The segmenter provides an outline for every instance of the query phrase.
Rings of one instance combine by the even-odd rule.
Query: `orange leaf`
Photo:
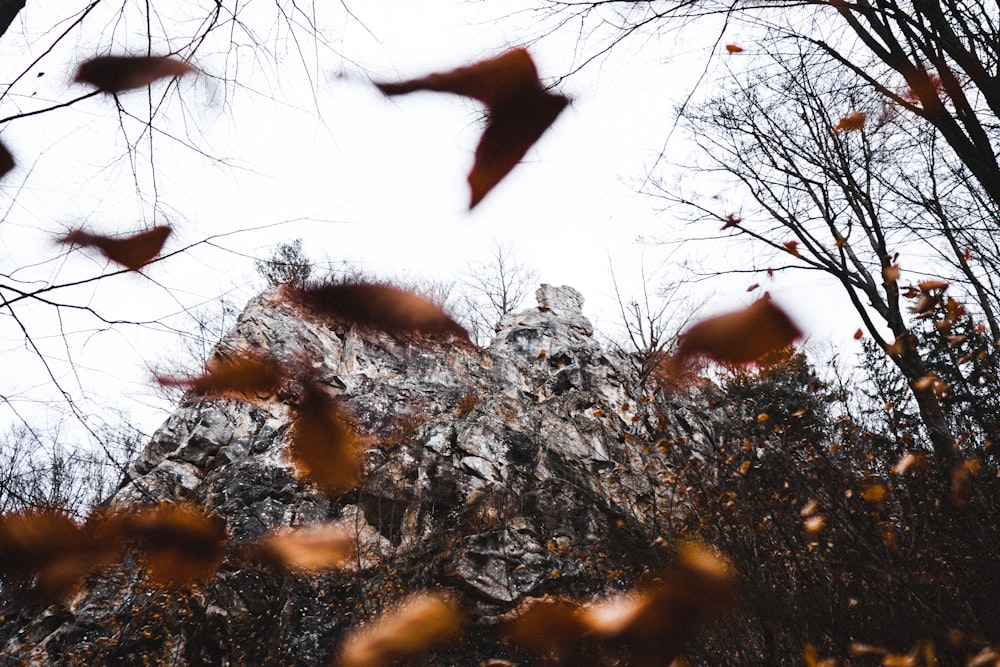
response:
[[[16,163],[13,156],[7,148],[0,142],[0,178],[14,169]]]
[[[741,53],[745,49],[735,44],[727,44],[725,48],[729,54]]]
[[[382,330],[392,334],[407,334],[420,333],[439,338],[457,338],[468,341],[468,333],[439,307],[424,297],[385,284],[346,282],[293,290],[293,298],[329,316],[342,319],[362,327]]]
[[[186,505],[164,505],[122,518],[124,537],[136,540],[144,550],[148,576],[157,582],[181,586],[210,578],[214,573],[223,556],[226,534],[220,522],[207,515],[200,509]]]
[[[383,613],[366,628],[351,632],[343,642],[340,655],[335,664],[341,667],[377,667],[408,658],[407,664],[414,664],[413,659],[428,651],[457,637],[463,623],[455,602],[442,594],[422,593],[411,597],[394,609]]]
[[[215,358],[207,364],[205,374],[195,378],[173,378],[157,377],[157,381],[163,386],[190,386],[195,395],[234,395],[245,398],[251,398],[257,395],[273,394],[279,389],[284,378],[284,370],[276,360],[268,356],[251,353],[230,358]]]
[[[887,492],[886,488],[882,485],[878,484],[873,484],[865,487],[861,497],[866,501],[872,503],[879,503],[884,499]]]
[[[861,328],[858,328],[854,334],[853,333],[853,337],[855,340],[859,340],[864,337],[863,336],[863,332]]]
[[[730,565],[715,552],[689,544],[680,550],[675,561],[651,587],[604,601],[582,611],[581,616],[591,633],[601,639],[626,642],[637,664],[669,664],[702,625],[727,613],[735,607],[735,579]]]
[[[681,336],[678,348],[678,360],[683,361],[699,354],[723,363],[742,364],[753,362],[768,353],[785,347],[801,336],[801,332],[782,310],[773,304],[767,294],[746,309],[709,318],[694,325]]]
[[[450,71],[398,83],[376,83],[377,87],[386,95],[399,95],[421,90],[448,92],[474,98],[484,103],[489,110],[489,120],[476,151],[475,163],[468,179],[471,189],[470,209],[476,206],[485,196],[520,160],[568,104],[568,98],[550,93],[542,87],[534,64],[526,49],[514,49],[495,58]]]
[[[302,528],[280,530],[261,539],[258,544],[260,556],[266,561],[283,568],[310,571],[317,571],[340,567],[355,553],[355,532],[342,525],[330,523],[309,526]]]
[[[115,238],[89,233],[82,230],[75,230],[60,239],[59,242],[79,245],[96,247],[108,258],[132,270],[138,270],[158,255],[171,231],[169,226],[158,226],[132,236],[121,238]]]
[[[92,84],[99,90],[114,94],[127,90],[146,86],[161,78],[181,76],[195,70],[188,63],[174,58],[149,56],[102,56],[83,62],[79,67],[74,81]]]
[[[862,129],[866,121],[866,113],[855,111],[845,116],[840,118],[838,122],[833,129],[835,133],[846,131],[854,131]]]
[[[782,243],[783,248],[788,252],[794,256],[798,258],[803,258],[798,249],[799,242],[795,240],[792,240]]]
[[[520,646],[528,649],[555,653],[572,652],[588,629],[581,618],[578,605],[568,600],[543,599],[535,601],[514,620],[507,635],[512,641]]]
[[[306,382],[302,397],[296,408],[291,433],[290,455],[302,475],[329,493],[338,494],[346,492],[354,488],[360,480],[361,466],[357,440],[352,432],[346,410],[315,382]]]
[[[900,269],[898,265],[891,265],[883,269],[883,276],[886,284],[895,283],[898,279],[900,275]]]
[[[80,580],[93,570],[111,563],[121,547],[121,541],[110,534],[103,535],[98,521],[91,521],[82,528],[64,514],[53,510],[38,510],[0,516],[0,574],[17,579],[35,579],[33,593],[46,602],[57,601],[66,596]]]

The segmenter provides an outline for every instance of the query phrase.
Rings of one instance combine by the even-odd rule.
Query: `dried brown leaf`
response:
[[[456,338],[468,341],[468,333],[439,307],[426,298],[389,285],[373,283],[348,282],[323,285],[294,290],[290,293],[295,299],[324,314],[361,327],[381,330],[395,335],[422,334],[438,338]]]
[[[216,358],[209,362],[203,375],[193,378],[177,378],[157,377],[157,381],[163,386],[189,386],[195,395],[232,396],[244,398],[273,394],[279,389],[285,377],[285,370],[275,358],[265,355],[248,353],[232,357]]]
[[[17,165],[13,156],[3,143],[0,143],[0,177],[4,176],[12,170]]]
[[[75,230],[60,239],[59,242],[79,245],[96,247],[108,258],[132,270],[138,270],[148,263],[158,255],[171,231],[169,226],[158,226],[129,237],[116,238],[90,233],[83,230]]]
[[[544,599],[535,601],[515,619],[506,634],[513,642],[526,649],[560,654],[572,651],[587,631],[587,627],[581,618],[579,606],[571,601],[565,600]]]
[[[128,538],[136,541],[143,550],[148,576],[159,583],[182,586],[208,579],[213,575],[224,554],[226,535],[222,524],[198,508],[188,505],[164,505],[123,517],[123,534]]]
[[[691,327],[681,336],[678,348],[677,359],[682,362],[696,356],[705,356],[720,362],[734,364],[744,364],[753,362],[770,352],[784,348],[801,336],[801,332],[785,313],[772,302],[767,294],[744,310],[721,315],[704,320]]]
[[[357,485],[361,476],[361,462],[358,442],[352,430],[350,417],[344,407],[315,382],[306,381],[300,403],[295,407],[289,453],[300,474],[328,493],[339,494],[349,491]]]
[[[118,93],[127,90],[146,86],[161,78],[178,77],[193,71],[193,67],[184,61],[168,57],[144,56],[102,56],[83,62],[78,68],[75,81],[88,83],[105,92]]]
[[[479,100],[489,108],[489,121],[476,150],[476,159],[468,178],[471,189],[470,209],[476,206],[501,179],[506,176],[570,102],[566,97],[549,93],[540,83],[534,63],[525,49],[514,49],[497,57],[444,73],[437,73],[413,80],[396,83],[376,83],[377,87],[386,95],[400,95],[422,90],[454,93]]]
[[[354,554],[356,545],[355,531],[341,524],[327,523],[292,529],[283,529],[266,536],[258,541],[258,554],[267,562],[282,568],[309,571],[317,571],[343,567],[347,560]]]
[[[430,650],[454,639],[460,634],[463,621],[455,602],[448,596],[432,593],[421,593],[411,597],[392,610],[383,613],[368,626],[349,634],[344,641],[336,664],[340,667],[380,667],[396,660],[407,659],[411,661]]]
[[[833,129],[835,133],[847,131],[853,131],[862,130],[866,121],[866,113],[855,111],[847,115],[840,118],[838,122]]]

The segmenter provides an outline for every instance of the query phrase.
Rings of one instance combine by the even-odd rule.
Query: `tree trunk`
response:
[[[955,440],[947,425],[942,408],[934,393],[932,388],[918,388],[917,381],[927,375],[927,369],[915,348],[915,340],[911,334],[905,333],[902,353],[890,355],[890,357],[908,382],[917,404],[921,420],[927,430],[939,469],[944,474],[949,474],[956,461]],[[907,341],[913,343],[908,345]]]

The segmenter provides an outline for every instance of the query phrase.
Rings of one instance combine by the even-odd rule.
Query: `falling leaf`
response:
[[[729,54],[734,54],[739,53],[744,51],[743,48],[735,44],[727,44],[725,47]]]
[[[380,330],[396,335],[422,334],[438,338],[456,338],[467,341],[469,333],[429,299],[386,284],[354,282],[343,282],[297,289],[291,291],[292,297],[324,314],[361,327]]]
[[[746,291],[749,292],[753,291],[759,288],[760,287],[759,283],[753,283],[747,287]]]
[[[195,395],[233,395],[238,397],[249,398],[259,395],[267,395],[275,393],[280,387],[284,379],[284,371],[278,361],[269,356],[252,353],[214,359],[207,364],[205,374],[195,378],[173,378],[157,377],[157,381],[163,386],[189,386]]]
[[[37,510],[0,516],[0,574],[16,579],[34,580],[33,594],[46,602],[58,601],[63,598],[90,572],[113,561],[121,547],[121,540],[101,530],[99,519],[81,527],[64,514],[53,510]]]
[[[742,219],[738,217],[733,214],[727,214],[724,224],[720,231],[730,228],[737,227],[742,223]]]
[[[866,502],[875,503],[883,502],[887,492],[886,488],[880,484],[873,484],[866,486],[861,496]]]
[[[723,363],[742,364],[753,362],[768,353],[786,347],[800,336],[801,332],[785,313],[772,302],[767,294],[743,310],[729,313],[706,319],[692,326],[680,338],[677,357],[681,362],[692,357],[702,355]]]
[[[741,464],[739,471],[740,475],[745,476],[747,475],[751,467],[751,461],[746,461]]]
[[[844,131],[854,131],[863,129],[866,120],[866,113],[855,111],[845,116],[840,118],[838,122],[833,129],[836,134]]]
[[[825,525],[825,519],[819,515],[814,515],[807,518],[804,523],[806,532],[812,535],[819,533]]]
[[[356,532],[342,524],[328,523],[293,529],[289,528],[277,531],[259,540],[257,553],[266,562],[288,569],[315,571],[341,567],[354,554],[356,541],[355,536]]]
[[[148,575],[152,580],[165,584],[181,586],[208,579],[213,575],[224,554],[226,533],[220,522],[199,509],[188,505],[169,505],[165,504],[124,517],[124,533],[127,538],[135,540],[143,550]]]
[[[673,565],[660,576],[657,583],[647,588],[607,600],[581,611],[582,619],[592,634],[599,638],[627,644],[637,664],[668,664],[703,625],[731,611],[735,605],[735,579],[730,564],[715,552],[690,544],[680,549]]]
[[[97,248],[108,258],[132,270],[138,270],[155,258],[160,252],[171,231],[169,226],[158,226],[130,237],[114,238],[90,233],[83,230],[75,230],[60,239],[59,242],[84,246],[92,246]]]
[[[765,413],[761,413],[757,416],[756,420],[758,423],[762,423],[768,421],[770,417],[769,416],[769,415]]]
[[[798,249],[799,243],[797,240],[791,240],[786,242],[782,243],[783,248],[788,252],[794,256],[798,258],[803,258]]]
[[[949,283],[947,281],[937,280],[926,280],[918,283],[918,287],[922,293],[929,293],[933,291],[944,291],[949,287]]]
[[[890,284],[895,283],[898,279],[900,275],[900,269],[898,265],[894,265],[883,268],[883,274],[884,280],[887,285]]]
[[[891,356],[901,356],[916,349],[916,339],[914,335],[909,333],[905,333],[898,336],[893,343],[886,346],[886,352]]]
[[[853,333],[853,337],[855,340],[859,340],[863,338],[863,332],[861,328],[858,328],[854,334]]]
[[[322,489],[331,494],[340,494],[351,490],[359,483],[361,474],[361,463],[358,443],[352,431],[346,410],[320,386],[312,381],[306,381],[299,404],[295,407],[291,435],[290,456],[301,474]]]
[[[526,649],[554,653],[558,655],[562,653],[571,653],[587,630],[579,612],[579,605],[567,600],[549,599],[536,600],[516,617],[507,633],[507,637],[515,643]]]
[[[958,507],[964,506],[968,500],[970,492],[970,484],[972,478],[979,475],[981,471],[981,465],[976,459],[969,459],[956,466],[951,470],[951,494],[953,503]]]
[[[181,60],[168,57],[144,56],[102,56],[83,62],[79,67],[74,81],[93,84],[99,90],[113,94],[132,89],[146,86],[161,78],[181,76],[195,70],[192,66]]]
[[[929,466],[926,455],[922,452],[906,452],[893,467],[892,470],[895,474],[903,474],[911,469],[918,470],[927,469]]]
[[[2,177],[14,169],[16,163],[13,156],[4,144],[0,143],[0,177]]]
[[[451,598],[440,594],[422,593],[411,597],[392,610],[384,612],[366,627],[352,632],[344,639],[339,657],[335,664],[341,667],[377,667],[405,659],[408,664],[413,664],[416,658],[437,646],[447,643],[459,635],[463,621],[455,603]]]
[[[810,499],[802,508],[800,511],[800,515],[804,517],[810,516],[814,514],[818,507],[818,502],[814,499]]]
[[[476,151],[475,162],[468,178],[471,189],[470,210],[515,166],[568,104],[568,98],[550,93],[542,87],[534,64],[526,49],[514,49],[495,58],[450,71],[398,83],[376,83],[377,87],[386,95],[399,95],[421,90],[448,92],[473,98],[487,104],[489,120]]]

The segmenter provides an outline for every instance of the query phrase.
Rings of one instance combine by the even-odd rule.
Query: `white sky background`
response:
[[[477,104],[450,94],[422,93],[385,99],[365,78],[398,80],[451,69],[529,42],[548,29],[535,12],[497,19],[498,13],[535,3],[368,0],[350,5],[356,21],[335,7],[319,24],[324,46],[304,41],[306,29],[290,35],[277,21],[273,2],[250,7],[244,17],[280,56],[243,49],[228,54],[223,34],[194,61],[206,72],[179,80],[180,97],[162,107],[152,141],[135,119],[120,123],[113,98],[98,96],[70,107],[7,123],[1,137],[20,164],[0,185],[0,265],[28,287],[91,277],[116,270],[91,250],[67,251],[51,239],[81,224],[98,233],[125,233],[165,222],[174,228],[165,253],[222,233],[228,235],[145,269],[53,294],[61,302],[92,307],[111,319],[150,321],[150,325],[102,327],[87,314],[62,311],[19,303],[16,311],[50,360],[50,368],[96,427],[112,407],[127,411],[134,426],[151,434],[170,408],[153,392],[150,367],[178,349],[176,330],[191,326],[182,313],[228,292],[239,307],[263,286],[251,258],[268,256],[275,243],[301,237],[308,255],[319,265],[345,261],[380,275],[406,274],[454,280],[471,261],[484,261],[495,242],[512,245],[515,260],[537,270],[540,282],[571,285],[584,293],[585,311],[599,329],[614,336],[619,325],[608,257],[626,298],[640,295],[643,261],[655,287],[665,279],[655,271],[663,260],[680,261],[685,250],[638,245],[637,236],[670,237],[677,223],[634,190],[665,145],[671,161],[684,163],[685,143],[679,129],[667,144],[676,105],[694,88],[719,36],[704,29],[682,41],[677,34],[638,36],[564,81],[558,90],[575,100],[509,176],[470,214],[466,178],[481,130]],[[120,18],[117,3],[97,10],[0,99],[0,119],[87,93],[72,80],[77,62],[104,53],[145,52],[141,2]],[[703,315],[746,305],[760,292],[746,294],[746,285],[760,281],[816,339],[847,340],[858,325],[836,288],[792,274],[769,280],[745,275],[711,282],[697,292]],[[4,356],[1,392],[24,414],[37,421],[64,404],[8,311],[0,314],[0,353]],[[0,81],[10,82],[66,28],[67,0],[32,1],[0,42]],[[529,45],[543,80],[570,72],[603,44],[601,32],[579,44],[579,30],[568,27]],[[163,82],[119,97],[123,108],[142,120],[168,88]],[[248,90],[227,86],[210,75],[223,75],[227,58]],[[733,264],[749,263],[747,246],[717,245]],[[0,408],[0,427],[16,421],[9,406]],[[178,10],[204,15],[204,5],[177,3]],[[154,54],[184,45],[179,40],[154,46]],[[741,37],[727,34],[717,48]]]

